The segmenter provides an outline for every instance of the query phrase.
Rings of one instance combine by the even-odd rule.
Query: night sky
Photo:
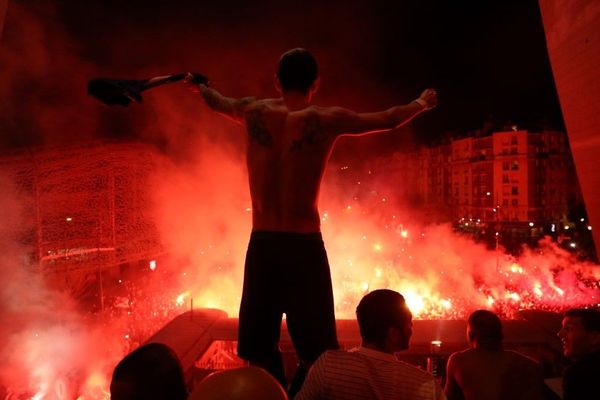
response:
[[[230,96],[277,96],[271,81],[279,55],[291,47],[304,47],[312,51],[320,63],[322,86],[314,101],[318,105],[340,105],[359,111],[372,111],[411,101],[426,87],[434,86],[440,95],[440,107],[400,129],[408,135],[393,133],[362,139],[359,145],[344,142],[340,147],[380,150],[400,147],[407,142],[419,145],[437,143],[445,137],[480,128],[486,120],[500,124],[511,121],[533,127],[544,124],[561,129],[562,119],[550,68],[537,1],[364,1],[298,2],[264,1],[243,2],[223,1],[64,1],[49,2],[35,1],[10,1],[0,46],[1,107],[0,114],[1,146],[6,148],[102,138],[121,139],[140,138],[164,147],[184,142],[191,128],[181,127],[181,120],[200,118],[195,110],[198,101],[180,86],[162,88],[145,94],[143,105],[133,105],[126,109],[106,107],[86,96],[86,81],[97,76],[137,79],[191,70],[206,74],[215,88]],[[164,128],[176,108],[179,128]],[[238,129],[226,121],[210,123],[222,124],[225,131]],[[164,134],[178,136],[178,140],[164,139]]]

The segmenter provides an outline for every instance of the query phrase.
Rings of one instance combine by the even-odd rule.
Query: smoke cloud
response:
[[[22,236],[33,228],[23,221],[31,221],[22,205],[31,203],[19,190],[13,179],[0,170],[0,185],[3,189],[0,198],[0,261],[0,356],[3,361],[0,371],[0,388],[20,394],[25,393],[52,398],[66,398],[80,392],[100,391],[107,386],[106,378],[116,361],[123,353],[126,343],[116,334],[122,329],[123,321],[115,320],[105,324],[86,316],[66,293],[52,289],[45,281],[36,264],[31,262],[31,248],[23,245]]]
[[[242,128],[210,112],[200,99],[180,85],[170,85],[144,93],[144,103],[126,108],[107,108],[85,94],[87,79],[100,76],[136,79],[191,70],[206,73],[214,87],[231,96],[276,96],[271,80],[279,54],[298,45],[313,51],[320,63],[323,83],[315,101],[323,105],[340,105],[367,112],[410,101],[426,86],[397,64],[399,78],[389,85],[389,69],[382,42],[389,33],[378,29],[367,4],[321,4],[317,13],[300,5],[284,7],[273,1],[237,8],[234,16],[225,1],[210,7],[187,0],[175,7],[145,7],[135,2],[70,2],[54,3],[10,2],[0,45],[0,117],[1,147],[52,145],[70,151],[68,144],[95,139],[114,139],[151,143],[156,161],[144,192],[152,211],[147,217],[157,225],[169,264],[157,266],[157,273],[165,269],[176,278],[167,283],[157,278],[145,283],[142,295],[132,296],[147,321],[163,310],[163,320],[176,305],[193,299],[196,306],[222,308],[235,318],[240,300],[244,254],[251,226],[251,209],[244,158],[245,134]],[[581,281],[598,281],[597,266],[579,262],[549,242],[517,259],[483,247],[453,233],[449,225],[425,222],[407,205],[401,181],[366,177],[365,162],[381,156],[381,169],[386,169],[386,154],[412,147],[411,126],[387,134],[339,140],[321,190],[322,227],[332,270],[338,318],[352,318],[357,301],[368,291],[386,286],[404,293],[417,318],[460,318],[475,308],[492,308],[509,316],[522,307],[560,309],[571,304],[598,304],[598,289]],[[0,381],[41,394],[59,391],[89,393],[89,398],[99,398],[104,387],[113,365],[133,344],[124,336],[134,328],[149,335],[156,326],[116,317],[106,320],[85,314],[67,294],[50,289],[31,261],[31,250],[23,246],[19,236],[30,228],[34,217],[16,183],[4,173],[0,175],[0,279],[3,283],[0,289],[0,354],[6,362],[0,369]],[[339,170],[348,165],[354,176],[349,180],[341,177]],[[147,305],[142,298],[166,298],[165,303]],[[65,376],[71,376],[77,387],[73,390]]]

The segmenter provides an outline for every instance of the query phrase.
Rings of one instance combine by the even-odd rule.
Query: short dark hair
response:
[[[406,304],[404,297],[399,293],[395,291],[387,289],[379,289],[371,292],[364,296],[358,305],[356,310],[356,314],[361,336],[363,341],[380,345],[384,342],[390,328],[395,327],[401,327],[406,324],[410,323],[412,315]]]
[[[487,310],[476,310],[469,316],[468,321],[470,329],[470,341],[476,341],[482,348],[491,349],[498,349],[502,347],[503,333],[502,323],[498,316],[492,312]]]
[[[110,388],[112,400],[185,400],[188,394],[183,371],[180,361],[174,351],[166,345],[161,343],[149,343],[138,348],[124,357],[114,369]]]
[[[294,91],[299,91],[306,94],[311,86],[318,77],[318,67],[315,59],[310,52],[302,48],[295,48],[284,53],[280,58],[277,73],[278,78],[283,92]]]
[[[577,317],[581,319],[581,323],[585,330],[591,332],[600,332],[600,311],[596,309],[575,308],[567,310],[564,314],[564,317]]]

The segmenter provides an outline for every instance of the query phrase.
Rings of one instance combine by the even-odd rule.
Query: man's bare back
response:
[[[252,225],[254,230],[263,230],[297,232],[320,232],[320,218],[318,208],[319,189],[328,159],[336,139],[341,135],[347,134],[351,135],[371,133],[391,129],[409,120],[423,109],[416,103],[411,103],[405,106],[398,106],[382,112],[360,114],[338,107],[320,107],[304,104],[304,108],[294,107],[294,101],[289,101],[285,98],[257,100],[248,104],[244,110],[244,118],[249,140],[247,160],[253,211],[252,216]],[[435,91],[427,92],[428,99],[435,100]]]
[[[359,135],[389,130],[405,123],[425,109],[422,104],[437,104],[436,92],[430,88],[424,91],[419,100],[424,100],[390,108],[384,111],[369,113],[359,113],[339,107],[323,107],[313,106],[301,96],[287,94],[278,99],[226,98],[213,89],[200,85],[200,90],[209,107],[246,126],[248,135],[247,162],[252,202],[253,230],[261,230],[295,232],[320,232],[320,218],[318,210],[318,198],[320,185],[328,159],[336,139],[342,135]]]
[[[463,399],[468,400],[498,400],[541,399],[542,379],[540,368],[535,361],[519,353],[508,350],[501,350],[469,349],[452,355],[448,362],[446,393],[449,400]]]
[[[336,137],[325,131],[321,122],[328,110],[312,106],[299,110],[289,110],[284,101],[279,99],[257,101],[248,107],[245,117],[249,138],[247,150],[247,158],[253,213],[253,229],[258,230],[301,232],[318,232],[320,228],[320,220],[317,205],[320,184],[329,155]]]

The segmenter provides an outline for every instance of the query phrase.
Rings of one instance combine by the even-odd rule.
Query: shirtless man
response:
[[[517,352],[502,349],[502,341],[503,337],[501,321],[494,313],[486,310],[477,310],[471,314],[468,320],[467,335],[471,348],[451,355],[448,361],[445,391],[448,400],[455,400],[459,399],[470,400],[484,399],[489,400],[535,400],[543,398],[543,381],[540,367],[537,362]]]
[[[307,369],[325,350],[338,348],[334,312],[334,305],[329,266],[320,231],[320,218],[317,205],[320,185],[331,150],[337,138],[342,135],[355,135],[385,131],[398,127],[423,111],[436,107],[437,99],[435,90],[427,89],[413,102],[374,113],[358,113],[338,107],[320,107],[309,105],[319,85],[318,68],[314,57],[305,49],[292,49],[281,56],[274,82],[282,97],[274,99],[230,98],[205,85],[194,85],[190,76],[187,81],[194,91],[199,92],[209,107],[245,126],[248,134],[247,159],[252,207],[252,231],[246,257],[243,291],[239,318],[238,355],[254,365],[261,366],[271,373],[286,387],[285,373],[278,345],[283,312],[300,362],[290,393],[294,393],[299,389]]]

